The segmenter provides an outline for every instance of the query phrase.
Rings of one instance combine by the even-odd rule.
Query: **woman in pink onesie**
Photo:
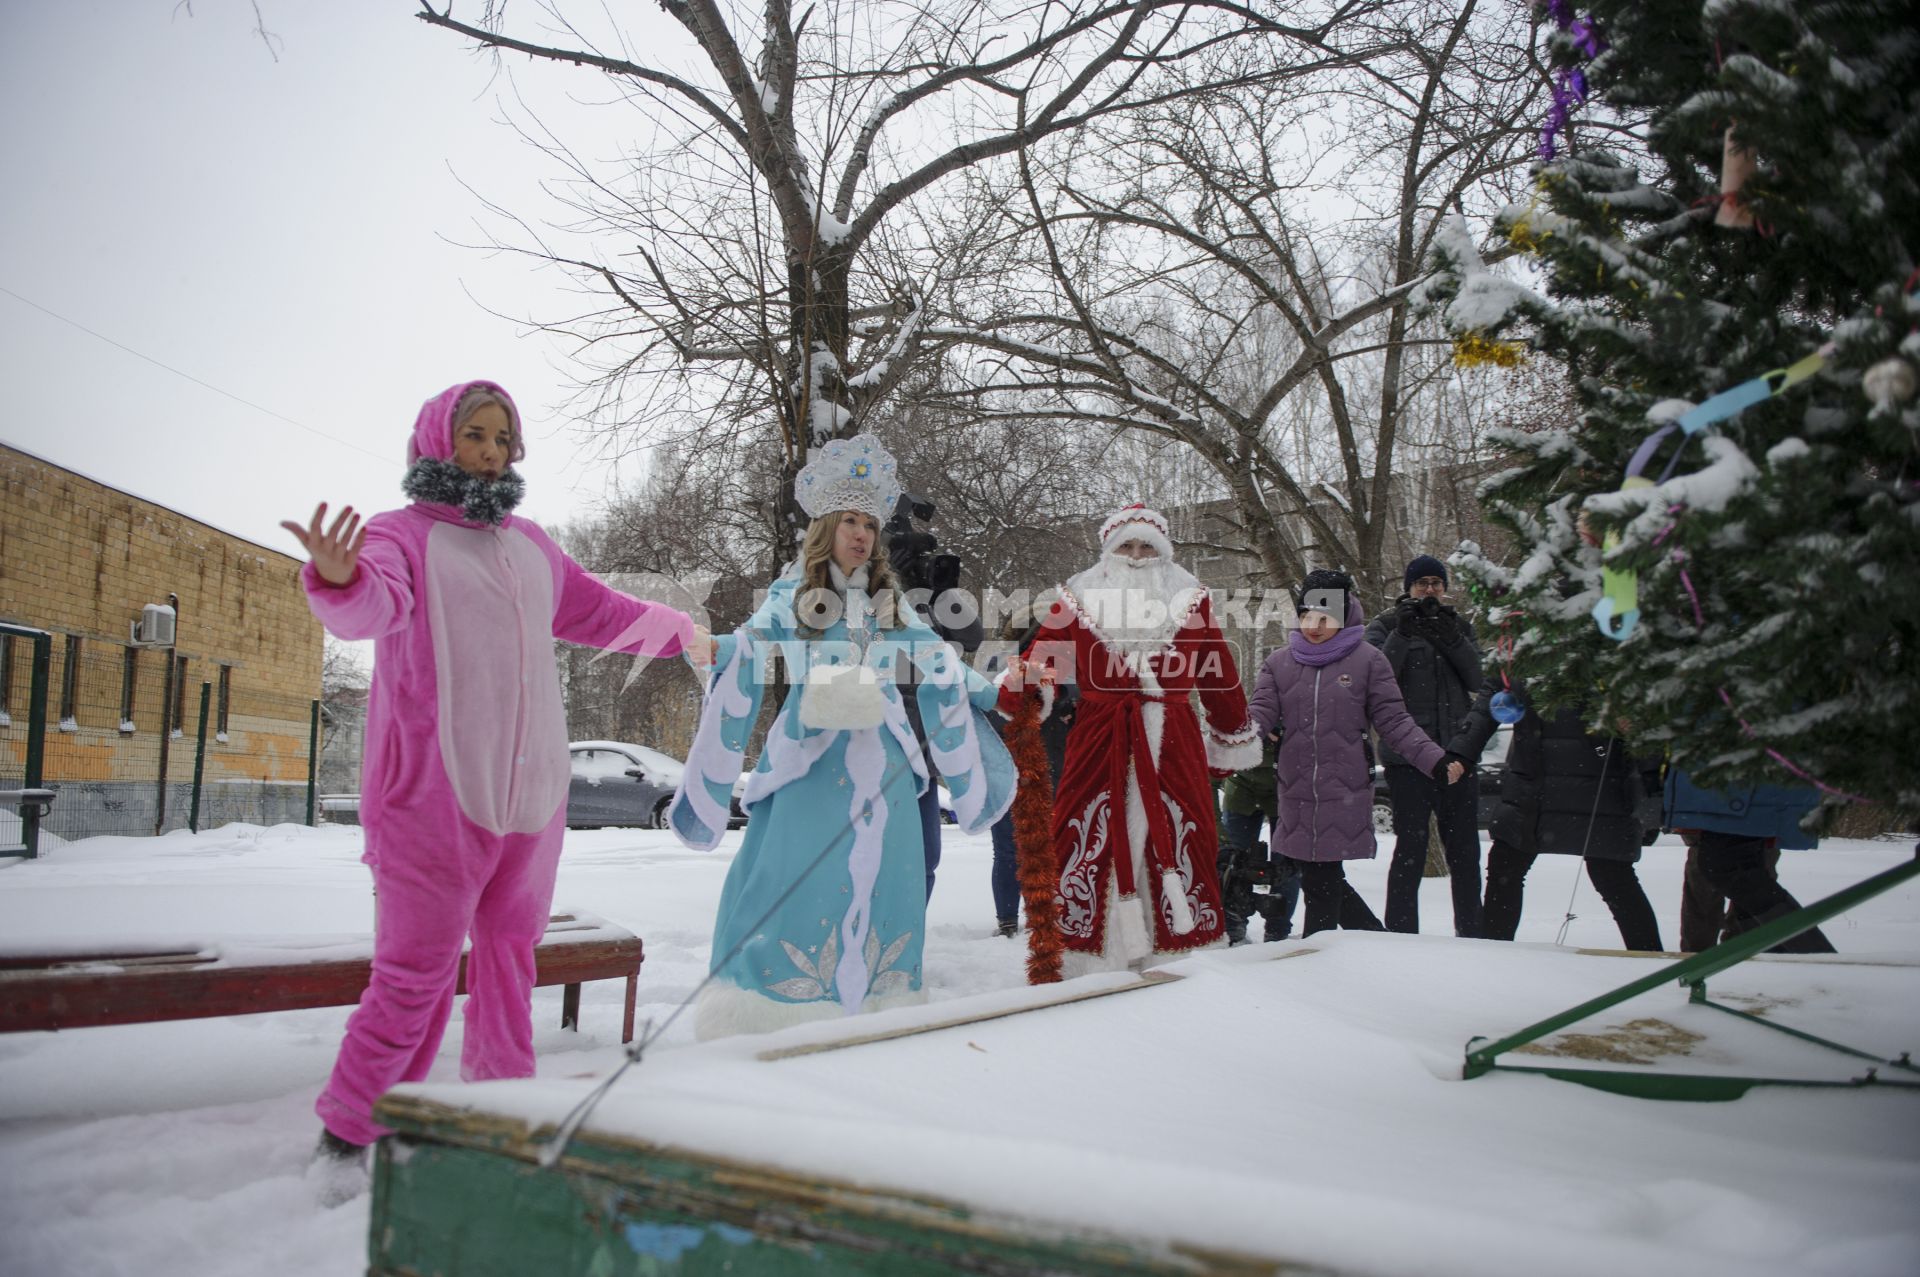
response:
[[[351,1019],[332,1076],[315,1107],[324,1124],[319,1161],[359,1170],[366,1146],[386,1131],[371,1119],[372,1104],[392,1085],[425,1078],[449,1019],[463,944],[472,935],[461,1071],[466,1080],[524,1077],[534,1072],[530,1007],[535,948],[547,925],[563,831],[569,773],[567,732],[554,658],[555,638],[651,656],[675,656],[696,637],[697,627],[683,612],[633,599],[602,584],[564,554],[536,524],[509,513],[525,489],[510,464],[525,456],[518,414],[507,392],[490,381],[454,385],[421,407],[408,449],[407,507],[361,521],[348,507],[323,531],[324,504],[306,527],[286,522],[312,557],[301,573],[312,610],[334,636],[376,641],[363,767],[361,818],[376,892],[376,935],[371,981]]]

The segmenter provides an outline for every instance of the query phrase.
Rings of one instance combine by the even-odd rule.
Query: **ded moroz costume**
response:
[[[1080,700],[1053,805],[1052,844],[1059,871],[1059,914],[1064,976],[1137,966],[1226,941],[1216,872],[1217,836],[1210,778],[1259,763],[1260,752],[1233,656],[1213,617],[1208,593],[1191,574],[1173,563],[1167,521],[1156,511],[1134,504],[1113,515],[1101,529],[1102,560],[1066,583],[1027,652],[1024,686],[1002,676],[1001,710],[1011,716],[1023,694],[1041,697],[1043,717],[1052,707],[1054,689],[1040,680],[1039,669],[1050,667],[1058,684],[1075,684]],[[1136,559],[1118,551],[1136,540],[1155,553]],[[1190,704],[1196,691],[1206,712],[1204,727]]]

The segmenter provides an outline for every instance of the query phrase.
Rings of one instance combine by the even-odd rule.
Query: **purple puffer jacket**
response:
[[[1285,728],[1276,765],[1279,800],[1275,850],[1296,860],[1325,861],[1371,858],[1377,853],[1372,822],[1373,790],[1362,741],[1370,721],[1386,744],[1429,774],[1445,756],[1445,750],[1424,733],[1409,715],[1389,660],[1380,650],[1364,642],[1328,665],[1313,668],[1296,660],[1287,646],[1275,650],[1263,664],[1249,709],[1263,736]]]

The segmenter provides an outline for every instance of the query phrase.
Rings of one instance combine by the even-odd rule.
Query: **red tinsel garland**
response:
[[[1061,981],[1062,944],[1057,923],[1058,870],[1052,842],[1052,777],[1040,728],[1040,700],[1032,690],[1026,690],[1004,736],[1018,773],[1018,786],[1012,812],[1019,882],[1025,905],[1029,948],[1028,977],[1030,985]]]

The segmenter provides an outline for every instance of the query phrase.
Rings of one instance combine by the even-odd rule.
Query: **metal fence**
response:
[[[33,644],[27,631],[0,632],[0,792],[24,789],[32,743],[38,738],[42,786],[54,794],[38,828],[59,841],[102,835],[148,836],[183,828],[205,829],[228,823],[312,823],[314,808],[314,752],[319,702],[250,685],[244,668],[179,655],[169,649],[132,647],[53,633],[42,723],[33,722]],[[0,804],[0,849],[21,843],[26,828],[11,802]],[[58,843],[43,839],[38,852]]]

